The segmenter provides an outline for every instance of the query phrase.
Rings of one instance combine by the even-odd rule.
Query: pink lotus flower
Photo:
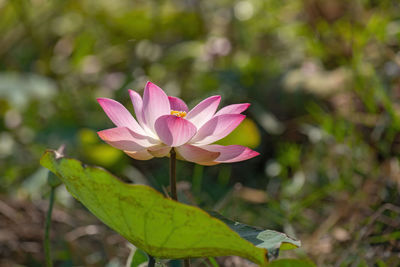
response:
[[[131,157],[138,160],[148,160],[154,157],[162,157],[169,156],[170,151],[173,146],[177,154],[176,158],[204,165],[213,165],[221,163],[228,163],[246,160],[259,155],[259,153],[240,145],[221,146],[213,143],[223,138],[233,131],[243,120],[245,116],[240,114],[248,108],[250,104],[236,104],[227,106],[216,112],[221,96],[212,96],[202,101],[190,111],[184,101],[176,97],[168,97],[162,89],[149,81],[144,90],[143,101],[138,93],[129,90],[130,97],[136,114],[136,120],[126,108],[117,101],[106,98],[99,98],[98,102],[111,120],[117,127],[97,132],[100,138],[112,146],[123,151]]]

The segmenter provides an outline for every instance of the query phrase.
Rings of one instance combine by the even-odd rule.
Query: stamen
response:
[[[185,117],[187,113],[184,111],[179,111],[171,110],[171,115],[175,115],[175,116],[183,118]]]

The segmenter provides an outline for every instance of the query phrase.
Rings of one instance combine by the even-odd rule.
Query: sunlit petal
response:
[[[144,121],[149,128],[155,133],[155,121],[160,117],[164,115],[170,115],[170,104],[167,96],[163,90],[156,85],[150,82],[148,82],[144,91],[143,100],[143,113]]]
[[[239,114],[246,110],[250,105],[249,103],[243,103],[239,104],[235,104],[229,105],[219,110],[215,115],[216,116],[217,116],[225,114]]]
[[[209,120],[214,116],[215,112],[217,109],[220,102],[221,98],[220,96],[212,96],[204,100],[197,105],[191,110],[189,112],[186,117],[186,119],[193,123],[197,128],[198,129],[199,129]]]
[[[147,147],[153,145],[147,138],[148,137],[138,135],[134,138],[134,133],[126,127],[117,127],[97,132],[99,137],[106,142],[112,146],[118,149],[131,151],[135,151],[142,150]]]
[[[196,127],[192,123],[187,120],[183,118],[172,115],[165,115],[156,120],[155,129],[161,141],[167,145],[173,147],[179,146],[184,144],[188,142],[196,133]]]
[[[202,146],[200,147],[206,150],[215,152],[219,152],[221,154],[213,161],[216,163],[229,163],[243,161],[254,157],[259,155],[259,153],[247,147],[242,146],[238,145],[231,145],[227,146],[217,145],[205,145],[207,146]]]
[[[127,127],[140,134],[145,134],[142,128],[133,117],[132,115],[123,105],[116,101],[111,99],[105,98],[98,98],[97,100],[107,115],[114,124],[119,127]]]
[[[163,144],[159,144],[161,145],[155,145],[157,146],[150,147],[147,149],[149,153],[155,157],[165,157],[169,155],[171,149],[172,148]]]
[[[195,146],[187,144],[184,145],[176,148],[176,150],[179,156],[183,159],[187,161],[194,162],[201,164],[201,162],[208,162],[213,161],[221,154],[218,152],[208,151],[208,150]]]
[[[148,149],[143,149],[145,150],[137,151],[124,151],[126,154],[133,158],[137,160],[148,160],[154,157],[146,150]]]
[[[188,112],[188,108],[185,102],[179,98],[170,96],[168,96],[169,102],[170,102],[170,106],[171,110],[178,111],[183,111]]]
[[[245,115],[237,114],[225,114],[223,115],[217,116],[213,118],[203,125],[198,131],[195,137],[191,141],[191,143],[199,144],[203,145],[210,144],[223,138],[233,131],[243,120],[245,117]]]

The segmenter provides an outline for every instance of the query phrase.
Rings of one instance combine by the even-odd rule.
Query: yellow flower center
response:
[[[175,115],[175,116],[183,118],[185,117],[187,113],[184,111],[179,111],[171,110],[171,115]]]

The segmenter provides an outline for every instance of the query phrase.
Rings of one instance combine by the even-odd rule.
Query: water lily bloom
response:
[[[240,145],[221,146],[213,143],[223,138],[233,131],[245,118],[241,113],[249,107],[248,103],[229,105],[216,112],[221,98],[220,96],[212,96],[204,100],[189,111],[184,101],[176,97],[167,96],[163,90],[153,83],[147,82],[142,99],[135,91],[129,90],[130,97],[136,114],[136,120],[123,105],[114,100],[106,98],[97,98],[98,102],[116,127],[97,132],[100,138],[112,146],[123,151],[132,158],[139,160],[148,160],[154,157],[162,157],[169,156],[171,148],[175,149],[178,159],[194,162],[203,165],[213,165],[221,163],[231,163],[246,160],[259,155],[259,153]]]

